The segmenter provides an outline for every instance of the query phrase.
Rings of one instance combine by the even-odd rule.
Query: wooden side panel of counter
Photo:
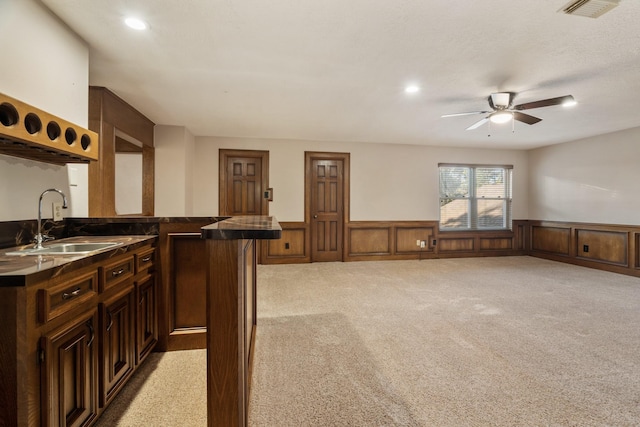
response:
[[[207,336],[208,359],[207,363],[208,405],[208,427],[225,427],[246,426],[252,352],[255,335],[256,311],[256,253],[254,240],[207,240],[207,250],[210,261],[207,279],[207,327],[210,332]]]

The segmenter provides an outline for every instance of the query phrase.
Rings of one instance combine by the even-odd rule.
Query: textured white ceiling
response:
[[[471,147],[532,148],[640,126],[640,0],[622,0],[619,6],[596,20],[557,13],[566,0],[486,0],[480,1],[390,0],[40,0],[90,44],[90,84],[108,87],[158,124],[185,126],[196,135],[377,142]],[[484,116],[439,117],[444,114],[487,109],[487,95],[497,91],[517,91],[516,104],[571,94],[580,103],[571,110],[556,106],[527,111],[544,120],[531,126],[517,122],[513,133],[510,125],[492,126],[490,138],[487,125],[471,132],[464,129]],[[125,28],[123,18],[131,13],[145,19],[151,27],[144,33]],[[423,88],[418,94],[406,95],[402,89],[411,82]]]

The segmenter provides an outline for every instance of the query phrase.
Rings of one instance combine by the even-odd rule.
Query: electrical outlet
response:
[[[420,246],[421,248],[425,248],[426,246],[426,241],[420,241]]]
[[[588,253],[589,251],[589,246],[587,245],[583,245],[583,252]]]
[[[53,204],[52,202],[52,217],[54,221],[61,221],[63,218],[62,210],[63,208],[63,204],[58,202],[54,202]]]
[[[285,244],[285,249],[290,249],[290,245],[287,241]]]
[[[434,238],[432,241],[432,246],[436,246],[437,242],[436,238],[435,240]]]
[[[416,245],[419,247],[421,247],[421,242],[420,240],[416,240]]]

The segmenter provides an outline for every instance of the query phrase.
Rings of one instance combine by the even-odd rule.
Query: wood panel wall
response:
[[[349,261],[397,259],[414,259],[489,256],[512,255],[523,255],[526,247],[524,240],[526,234],[523,221],[514,221],[513,230],[501,231],[486,231],[444,232],[440,231],[438,221],[360,221],[347,223],[346,251],[345,260]],[[417,245],[418,241],[425,241],[424,249]]]
[[[515,220],[511,231],[438,231],[438,221],[354,221],[346,224],[344,261],[423,259],[440,258],[496,256],[511,255],[529,255],[592,268],[640,277],[640,226],[521,220]],[[282,222],[282,239],[269,241],[263,264],[310,263],[309,227],[303,222]],[[416,245],[416,241],[426,241],[425,249]]]
[[[310,254],[310,243],[308,238],[310,229],[308,225],[303,222],[279,222],[282,228],[282,239],[261,241],[263,250],[261,262],[264,264],[277,264],[308,263],[311,261]]]
[[[634,226],[583,223],[540,221],[528,221],[528,226],[531,237],[527,253],[533,256],[609,271],[640,277],[640,226]]]
[[[526,253],[526,240],[529,232],[526,226],[526,221],[514,221],[512,231],[452,232],[439,232],[438,221],[354,221],[346,224],[344,242],[344,261],[380,260],[395,260],[508,255],[522,255]],[[311,263],[310,251],[309,226],[303,222],[281,222],[282,230],[282,239],[266,241],[267,248],[262,260],[264,264]],[[424,249],[417,245],[417,241],[425,241]]]

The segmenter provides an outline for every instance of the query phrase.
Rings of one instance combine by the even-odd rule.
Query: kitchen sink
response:
[[[116,242],[97,242],[93,243],[63,243],[51,244],[39,249],[33,248],[26,248],[19,250],[5,253],[8,255],[78,255],[87,254],[115,247],[121,244]]]

